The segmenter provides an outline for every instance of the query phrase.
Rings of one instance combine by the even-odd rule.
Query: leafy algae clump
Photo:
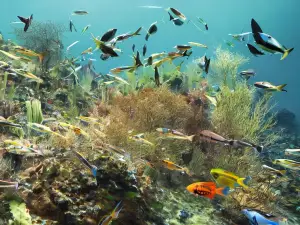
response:
[[[15,201],[11,201],[10,204],[10,208],[11,212],[13,215],[14,220],[12,222],[10,219],[9,224],[10,225],[32,225],[31,218],[30,214],[27,211],[25,203],[20,203]]]

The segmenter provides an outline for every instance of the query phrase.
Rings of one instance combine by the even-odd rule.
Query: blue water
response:
[[[73,10],[86,10],[90,14],[86,16],[72,16],[72,20],[79,32],[88,24],[92,25],[86,34],[66,32],[63,39],[65,47],[78,40],[79,44],[72,48],[71,53],[76,56],[89,47],[94,46],[90,33],[99,36],[111,28],[118,28],[118,34],[134,31],[142,25],[146,30],[152,22],[158,21],[158,33],[152,36],[147,44],[149,53],[174,50],[173,47],[178,44],[185,44],[189,41],[204,43],[209,46],[208,55],[212,55],[215,48],[221,44],[225,47],[224,40],[230,40],[229,33],[237,33],[250,31],[250,18],[255,18],[265,32],[273,36],[288,48],[294,47],[295,49],[284,61],[280,61],[280,55],[275,55],[254,58],[248,51],[244,43],[237,43],[233,51],[237,51],[251,58],[249,65],[245,65],[243,69],[254,68],[258,75],[249,82],[261,81],[265,80],[275,84],[287,83],[287,93],[275,93],[275,99],[278,103],[278,108],[287,108],[300,116],[299,89],[300,83],[299,70],[300,28],[298,22],[300,18],[299,12],[300,2],[295,0],[276,1],[266,0],[253,0],[249,1],[233,0],[228,1],[220,0],[191,0],[187,1],[177,0],[154,1],[132,0],[127,1],[121,0],[106,1],[98,0],[26,0],[11,0],[1,4],[1,31],[5,38],[14,38],[10,22],[18,20],[16,15],[27,16],[34,13],[34,20],[41,21],[50,20],[68,26],[70,16]],[[137,49],[141,50],[145,42],[143,34],[142,37],[133,38],[118,45],[124,52],[121,57],[104,62],[99,59],[100,53],[95,53],[93,57],[97,58],[95,65],[98,72],[106,73],[112,68],[119,66],[132,64],[131,51],[132,44],[135,44]],[[168,21],[168,15],[164,9],[170,6],[178,9],[190,19],[195,20],[197,16],[205,19],[209,26],[209,32],[204,33],[199,31],[191,24],[186,24],[181,27],[176,27]],[[162,6],[163,9],[147,9],[137,7],[143,5],[153,5]],[[202,49],[195,49],[192,57],[200,57],[206,52]],[[20,23],[12,26],[23,26]]]

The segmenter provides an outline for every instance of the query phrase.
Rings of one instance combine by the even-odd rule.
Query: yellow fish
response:
[[[0,50],[0,52],[9,58],[13,60],[20,60],[21,58],[10,53],[2,50]]]
[[[247,183],[250,181],[251,177],[249,176],[245,178],[241,178],[239,177],[235,174],[219,168],[214,168],[216,169],[212,169],[210,172],[213,177],[220,186],[226,186],[231,188],[232,189],[237,188],[235,187],[241,186],[246,189],[248,189]]]
[[[300,170],[300,162],[298,162],[293,160],[283,159],[277,159],[273,161],[273,164],[279,165],[286,168],[293,170]]]
[[[20,69],[14,71],[16,72],[16,73],[27,78],[34,80],[38,83],[43,83],[43,80],[35,75],[27,71]]]
[[[77,135],[82,135],[88,137],[89,135],[84,131],[80,128],[67,123],[61,122],[59,122],[59,125],[63,127],[67,128],[71,130],[73,130],[73,132]]]
[[[154,146],[154,144],[145,139],[144,140],[144,135],[142,134],[137,134],[139,135],[135,135],[128,138],[131,140],[135,140],[133,141],[139,142],[143,144],[148,144],[146,145]]]
[[[48,127],[40,124],[34,123],[32,123],[28,122],[27,126],[34,130],[38,131],[38,132],[51,134],[61,137],[61,138],[65,138],[65,137],[58,133],[53,131]]]
[[[90,54],[92,53],[92,47],[91,47],[87,49],[81,53],[81,55]]]
[[[201,47],[202,48],[206,48],[207,50],[208,47],[206,45],[194,42],[187,42],[192,46]]]

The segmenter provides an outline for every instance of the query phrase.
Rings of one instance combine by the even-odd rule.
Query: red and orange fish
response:
[[[185,188],[191,193],[195,194],[196,196],[200,196],[205,197],[211,199],[213,199],[216,194],[223,196],[224,196],[228,195],[230,188],[228,187],[217,188],[215,182],[199,182],[191,184]]]

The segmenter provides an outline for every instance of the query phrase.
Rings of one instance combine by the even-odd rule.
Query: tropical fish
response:
[[[35,75],[29,72],[22,69],[16,69],[15,72],[20,75],[33,80],[37,82],[38,83],[43,83],[43,80]]]
[[[264,53],[255,48],[253,45],[249,44],[247,44],[247,46],[249,50],[253,55],[257,57],[257,55],[264,55]]]
[[[6,120],[0,120],[0,127],[14,127],[21,128],[21,125],[20,124],[16,124],[12,122],[10,122]]]
[[[234,46],[234,44],[230,41],[225,41],[225,42],[229,47],[233,48]]]
[[[253,18],[251,21],[251,24],[253,36],[257,45],[261,47],[264,50],[273,54],[277,53],[282,54],[281,60],[285,59],[293,50],[294,48],[287,49],[286,47],[281,44],[274,38],[271,35],[264,33],[258,24]]]
[[[192,46],[201,47],[202,48],[206,48],[207,50],[208,47],[206,45],[194,42],[187,42]]]
[[[132,47],[132,51],[135,52],[135,44],[133,44]]]
[[[300,149],[286,149],[285,151],[285,155],[300,156]]]
[[[97,175],[98,168],[94,165],[91,165],[88,161],[83,155],[78,152],[74,150],[73,151],[78,159],[89,169],[94,177],[98,176]]]
[[[152,65],[155,69],[155,67],[159,67],[164,63],[171,60],[169,57],[164,57],[166,58],[163,58],[154,62],[152,62]]]
[[[19,18],[21,22],[25,24],[24,28],[24,32],[26,32],[30,26],[32,22],[33,18],[33,14],[30,14],[32,15],[28,18],[26,18],[19,16],[17,17]]]
[[[24,155],[28,156],[35,155],[41,155],[41,153],[32,148],[21,145],[22,146],[9,145],[11,146],[5,147],[5,149],[7,152],[19,155]]]
[[[74,15],[86,15],[89,13],[86,11],[82,10],[79,10],[75,11],[71,14]]]
[[[219,168],[214,168],[216,169],[212,169],[210,172],[213,177],[220,186],[231,187],[229,188],[233,189],[239,186],[240,186],[246,189],[248,189],[248,183],[251,179],[251,177],[249,176],[245,178],[241,178],[239,177],[235,174]]]
[[[151,55],[151,56],[153,60],[164,56],[168,53],[165,52],[160,52],[162,53],[155,53]]]
[[[183,136],[175,134],[170,133],[165,135],[164,134],[163,138],[170,139],[186,140],[190,141],[192,142],[195,136],[196,135],[186,136],[188,135],[183,135]]]
[[[160,9],[164,7],[158,6],[152,6],[146,5],[148,6],[140,6],[138,7],[143,8],[156,9]]]
[[[208,99],[211,104],[216,107],[217,106],[217,102],[216,97],[213,97],[205,94],[204,96]]]
[[[173,47],[177,49],[178,49],[178,50],[183,52],[188,50],[192,48],[191,46],[187,45],[177,45]]]
[[[65,137],[58,133],[53,131],[48,127],[37,123],[32,123],[28,122],[27,126],[32,129],[42,133],[46,133],[55,135],[65,139]]]
[[[283,89],[287,84],[283,84],[278,86],[272,85],[271,83],[267,82],[258,82],[254,83],[254,85],[255,87],[263,89],[267,91],[272,91],[287,92],[287,90]]]
[[[154,146],[154,144],[145,139],[144,138],[144,134],[138,134],[136,135],[128,137],[130,138],[128,139],[133,140],[140,143],[145,144],[152,146]]]
[[[156,24],[158,23],[156,22],[155,22],[151,24],[147,32],[147,34],[145,38],[146,41],[148,41],[148,40],[151,34],[152,35],[156,33],[158,29]]]
[[[208,25],[203,19],[198,17],[198,21],[204,25],[206,30],[208,30]]]
[[[110,77],[111,77],[118,81],[127,85],[130,85],[128,82],[120,77],[109,74],[106,75]]]
[[[272,174],[276,174],[277,176],[281,176],[280,177],[285,175],[286,174],[286,170],[278,170],[273,168],[266,165],[262,165],[262,168],[272,173]]]
[[[109,30],[105,33],[104,33],[100,40],[104,42],[108,42],[112,40],[114,38],[117,31],[118,30],[114,28]]]
[[[103,41],[99,40],[92,35],[92,37],[95,43],[97,49],[99,49],[105,54],[107,54],[111,56],[112,57],[118,57],[118,55],[113,49],[113,48],[106,45],[105,44]]]
[[[286,168],[293,170],[300,170],[300,162],[298,162],[293,160],[283,159],[277,159],[273,161],[273,164],[279,165]]]
[[[174,18],[170,13],[169,11],[168,13],[170,17],[170,21],[172,21],[174,25],[179,26],[183,25],[184,24],[184,20],[183,22],[180,18]]]
[[[147,51],[147,48],[146,43],[143,47],[143,56],[145,56]]]
[[[84,131],[80,128],[70,124],[62,122],[57,123],[62,127],[72,130],[76,135],[82,135],[86,137],[90,136]]]
[[[81,53],[81,55],[90,54],[92,53],[92,47],[91,47],[87,49]]]
[[[108,59],[109,57],[110,59],[110,55],[108,54],[101,54],[100,56],[100,60],[101,59],[104,61]]]
[[[204,56],[200,58],[198,64],[197,64],[204,72],[205,70],[206,75],[209,71],[210,63],[210,59],[207,58],[205,54]]]
[[[88,30],[91,25],[88,25],[84,27],[82,31],[82,33],[84,33]]]
[[[98,125],[102,127],[103,127],[103,123],[102,125],[97,118],[90,117],[80,116],[79,117],[75,117],[78,119],[84,122]]]
[[[148,56],[147,63],[146,62],[145,66],[149,66],[152,65],[153,61],[153,57],[151,55],[149,58]]]
[[[225,196],[228,195],[230,189],[229,187],[225,187],[217,188],[215,182],[195,182],[197,183],[190,184],[190,185],[186,187],[187,191],[196,195],[196,196],[200,196],[205,197],[211,199],[213,199],[215,196],[217,194],[221,196]]]
[[[13,60],[20,60],[21,58],[10,53],[2,50],[0,50],[0,52],[9,58]]]
[[[120,201],[116,206],[114,210],[113,210],[111,214],[105,217],[103,221],[102,219],[99,224],[100,225],[109,225],[113,220],[117,219],[120,213],[123,208],[122,204],[121,206],[122,201]]]
[[[15,188],[17,191],[18,187],[18,182],[13,182],[2,180],[0,180],[0,188]]]
[[[178,131],[172,129],[166,128],[158,128],[155,130],[163,134],[173,134],[179,136],[184,136],[186,135]]]
[[[250,77],[254,77],[256,74],[256,72],[252,69],[247,69],[249,70],[241,71],[239,74],[244,77],[248,80]]]
[[[123,71],[130,70],[136,68],[133,66],[121,66],[123,67],[119,67],[111,69],[110,72],[113,74],[117,74],[122,72]]]
[[[185,21],[187,19],[185,15],[178,10],[174,8],[170,7],[166,9],[167,11],[172,13],[177,17],[178,17],[183,20]]]
[[[243,147],[251,147],[259,152],[259,153],[262,152],[263,148],[263,146],[256,145],[252,143],[239,140],[229,140],[228,143],[231,146],[236,148]]]
[[[248,41],[249,41],[249,37],[251,33],[252,35],[252,32],[244,32],[246,33],[236,34],[230,34],[228,35],[233,37],[232,38],[236,40],[241,42],[244,41],[245,41],[245,37],[248,37]]]
[[[157,65],[155,68],[154,78],[156,86],[159,87],[161,85],[160,81],[160,77]]]
[[[143,64],[140,59],[140,55],[138,50],[136,55],[134,55],[135,64],[134,62],[134,68],[136,69],[141,66],[143,66]]]
[[[43,62],[44,58],[46,53],[37,53],[31,50],[23,48],[24,47],[17,46],[13,48],[15,49],[15,51],[23,55],[25,55],[31,57],[38,57],[40,62]]]
[[[248,219],[252,225],[279,225],[283,223],[280,223],[286,221],[286,219],[284,218],[279,218],[273,215],[264,213],[264,212],[256,210],[248,209],[243,209],[242,212]]]
[[[199,133],[201,139],[203,139],[209,142],[217,143],[221,143],[227,145],[229,144],[229,140],[211,131],[207,130],[204,130]]]
[[[140,35],[140,32],[142,28],[143,27],[139,27],[135,32],[131,33],[122,34],[118,36],[111,41],[113,43],[120,42],[130,38],[134,36],[136,36]]]
[[[105,146],[109,148],[111,150],[117,153],[122,155],[126,154],[126,151],[120,148],[115,147],[115,146],[109,144],[105,144]]]
[[[180,171],[189,175],[190,175],[190,173],[188,169],[186,168],[184,168],[176,164],[175,163],[168,160],[163,160],[161,161],[163,166],[168,169],[171,170],[173,170]]]
[[[73,32],[73,27],[76,33],[77,31],[77,30],[73,22],[72,21],[71,19],[69,23],[69,28],[70,32]]]
[[[78,41],[73,42],[71,45],[69,45],[66,50],[68,52],[70,49],[72,47],[78,43],[80,42]]]

